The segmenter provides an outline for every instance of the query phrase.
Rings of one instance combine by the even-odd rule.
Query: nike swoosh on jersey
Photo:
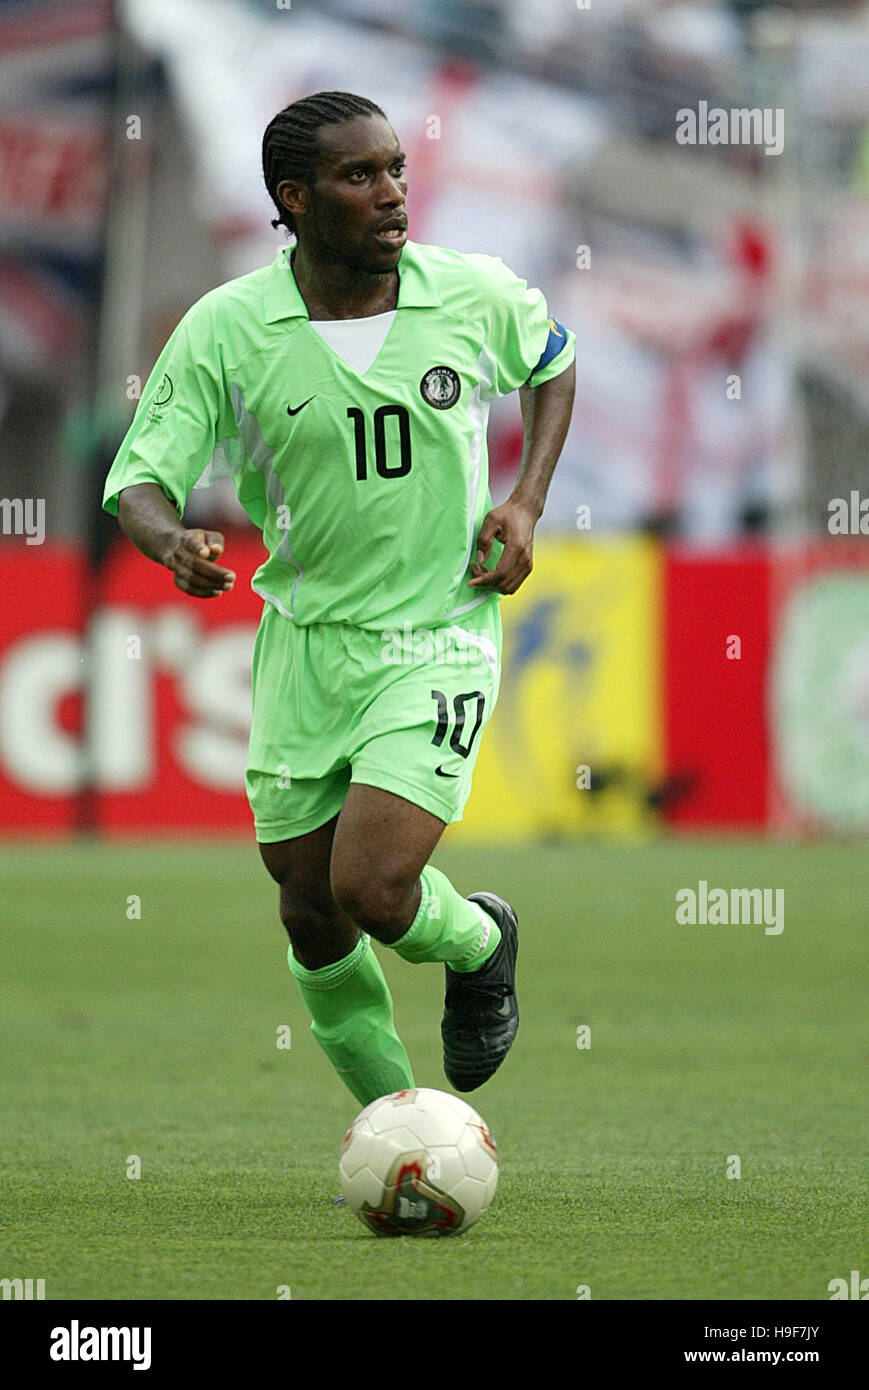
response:
[[[444,777],[458,778],[461,774],[459,773],[449,772],[445,771],[439,766],[435,770],[436,775]]]
[[[296,414],[306,405],[316,397],[312,396],[293,409],[289,404],[287,407],[287,413],[292,416]]]

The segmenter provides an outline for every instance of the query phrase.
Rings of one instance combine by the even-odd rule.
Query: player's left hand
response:
[[[532,571],[533,535],[536,518],[532,510],[520,503],[509,500],[487,513],[477,539],[476,561],[470,566],[474,578],[468,582],[471,587],[494,587],[504,594],[512,594],[517,590]],[[495,538],[504,543],[504,549],[495,569],[487,570],[484,562],[488,558]]]

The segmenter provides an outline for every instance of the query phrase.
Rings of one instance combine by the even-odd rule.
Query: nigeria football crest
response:
[[[437,409],[448,409],[460,399],[461,383],[457,372],[449,366],[439,365],[429,369],[424,375],[420,383],[421,395],[427,403]]]

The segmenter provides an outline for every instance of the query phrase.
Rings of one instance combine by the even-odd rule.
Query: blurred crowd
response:
[[[453,55],[494,65],[596,95],[652,135],[662,120],[669,136],[673,105],[711,96],[741,85],[742,61],[754,42],[759,18],[868,16],[866,0],[401,0],[319,0],[318,9],[360,24],[423,41]],[[248,0],[264,9],[272,0]]]

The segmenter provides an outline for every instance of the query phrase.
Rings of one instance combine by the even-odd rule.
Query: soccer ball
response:
[[[482,1117],[460,1098],[434,1089],[413,1088],[383,1096],[366,1106],[353,1122],[343,1139],[340,1161],[341,1188],[349,1206],[371,1230],[380,1235],[456,1235],[469,1229],[486,1211],[494,1195],[499,1174],[496,1145]]]

